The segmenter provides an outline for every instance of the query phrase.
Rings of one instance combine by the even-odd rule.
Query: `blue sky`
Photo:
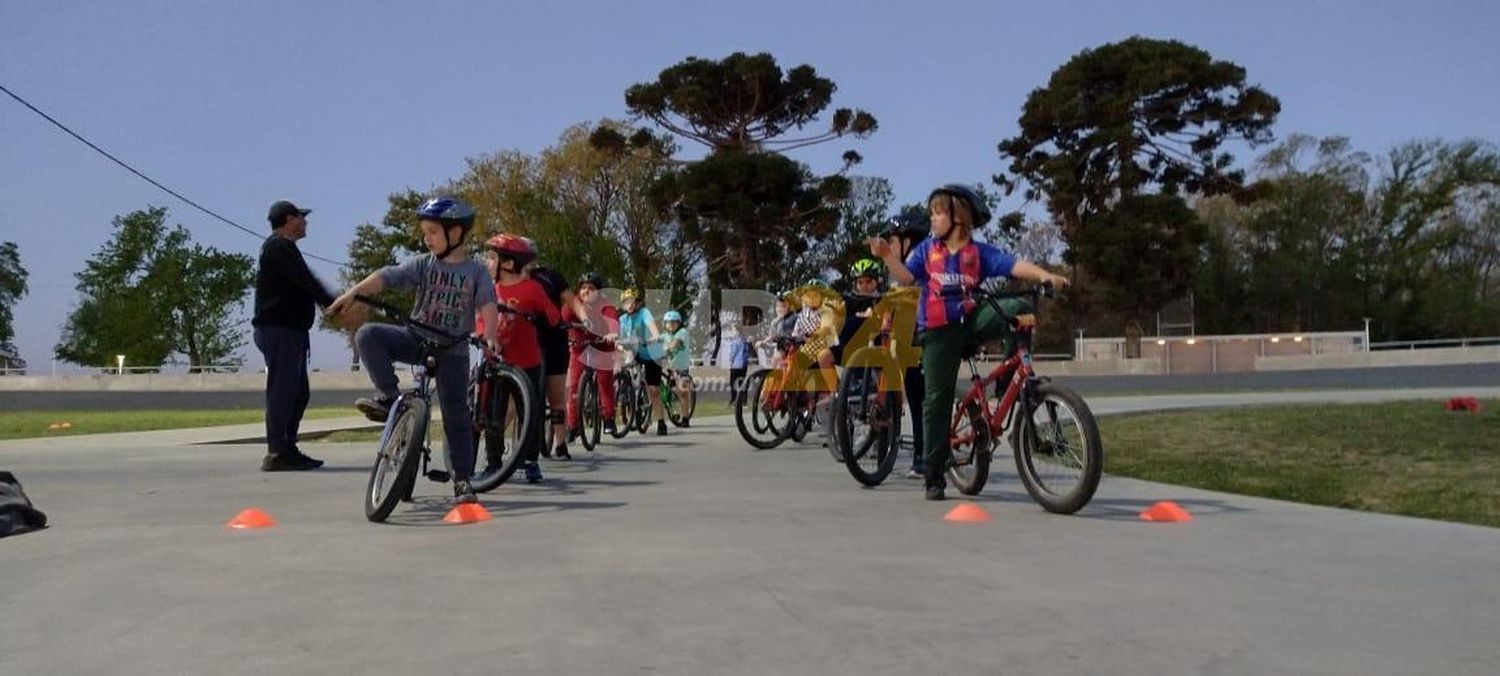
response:
[[[819,170],[833,170],[838,152],[853,146],[866,157],[858,172],[891,178],[901,202],[917,200],[938,182],[983,180],[1003,167],[994,145],[1013,131],[1025,95],[1078,50],[1135,35],[1183,40],[1247,67],[1249,78],[1281,98],[1283,109],[1276,133],[1343,134],[1368,151],[1417,137],[1500,139],[1500,68],[1494,38],[1500,31],[1500,4],[1489,2],[933,2],[929,3],[739,2],[137,2],[0,0],[0,82],[158,180],[257,231],[271,202],[286,197],[315,210],[303,250],[341,259],[356,224],[382,216],[386,194],[409,186],[424,189],[459,174],[465,157],[503,149],[540,150],[574,122],[624,116],[623,90],[687,56],[721,57],[735,51],[768,51],[786,67],[808,62],[839,85],[834,105],[866,108],[881,120],[875,137],[796,154]],[[0,99],[0,240],[17,242],[33,291],[17,306],[17,346],[36,372],[47,372],[60,327],[76,300],[73,275],[106,239],[114,215],[161,204],[202,243],[253,254],[259,244],[129,175],[6,97]],[[334,366],[347,360],[339,339],[323,333],[314,338],[314,365]],[[332,284],[333,266],[314,264],[315,271]],[[250,346],[246,362],[261,364]]]

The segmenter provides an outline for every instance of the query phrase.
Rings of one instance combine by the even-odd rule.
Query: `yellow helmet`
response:
[[[639,294],[634,288],[627,288],[622,291],[620,298],[620,302],[624,302],[628,300],[639,299]]]

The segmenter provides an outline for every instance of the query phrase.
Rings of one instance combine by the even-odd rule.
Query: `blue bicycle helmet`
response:
[[[458,226],[462,231],[457,245],[447,241],[447,236],[445,230],[445,242],[448,246],[441,254],[436,254],[439,259],[444,258],[461,245],[474,224],[476,213],[473,207],[462,201],[451,197],[436,197],[425,202],[415,211],[420,220],[432,220],[443,224],[445,228]]]
[[[682,323],[682,316],[677,310],[669,310],[663,314],[662,318],[663,322],[673,322]]]

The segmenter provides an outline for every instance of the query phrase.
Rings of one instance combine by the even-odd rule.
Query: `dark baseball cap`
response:
[[[290,201],[280,200],[271,205],[268,215],[268,219],[273,228],[283,225],[287,217],[296,214],[304,216],[312,212],[310,209],[305,209],[299,208]]]

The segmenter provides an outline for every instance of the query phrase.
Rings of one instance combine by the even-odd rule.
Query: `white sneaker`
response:
[[[906,474],[905,473],[905,478],[909,480],[921,480],[925,479],[925,475],[923,473],[916,470],[908,470]]]

